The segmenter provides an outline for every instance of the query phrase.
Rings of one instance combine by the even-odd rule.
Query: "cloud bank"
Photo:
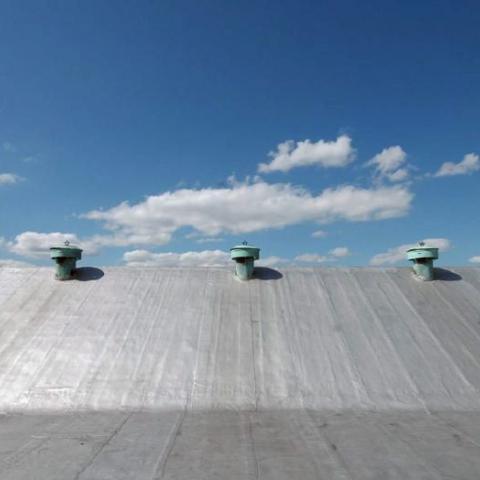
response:
[[[33,265],[28,263],[11,259],[0,259],[0,267],[21,268],[32,267]]]
[[[58,232],[42,233],[30,231],[26,231],[16,236],[14,240],[6,243],[8,250],[18,255],[33,258],[40,258],[48,256],[50,247],[58,245],[63,245],[66,240],[73,244],[77,245],[81,243],[75,234]]]
[[[336,247],[328,252],[328,255],[324,255],[316,253],[304,253],[296,256],[294,260],[298,262],[307,263],[323,263],[327,262],[336,261],[341,258],[343,258],[350,255],[350,250],[346,247]]]
[[[53,246],[63,246],[66,240],[72,245],[78,246],[83,249],[84,253],[90,255],[96,255],[101,248],[107,246],[127,246],[124,239],[116,237],[112,235],[96,235],[85,239],[79,238],[75,233],[57,232],[51,232],[47,233],[31,231],[27,231],[18,235],[11,241],[5,241],[4,245],[9,251],[18,255],[30,258],[44,258],[50,256],[49,248]]]
[[[328,256],[322,255],[315,253],[304,253],[295,257],[294,261],[309,263],[323,263],[329,261],[330,259]]]
[[[230,257],[228,253],[218,250],[193,251],[181,253],[153,253],[146,250],[135,250],[124,253],[123,258],[127,266],[134,267],[140,266],[187,267],[225,266],[230,262]]]
[[[152,266],[163,267],[212,267],[234,265],[228,252],[217,250],[191,251],[179,253],[168,252],[166,253],[155,253],[145,250],[135,250],[124,253],[123,259],[127,266],[134,267]],[[259,259],[256,263],[257,266],[263,266],[267,267],[289,262],[286,259],[275,256],[271,256]]]
[[[83,248],[86,254],[94,254],[103,247],[126,247],[131,246],[164,245],[171,241],[173,235],[181,228],[188,228],[209,239],[217,238],[221,234],[242,234],[284,227],[310,221],[325,223],[337,221],[359,221],[380,220],[399,217],[407,214],[414,196],[407,188],[399,186],[374,188],[361,188],[348,185],[327,189],[316,195],[302,188],[280,183],[270,184],[260,180],[253,182],[236,182],[232,180],[230,186],[224,188],[182,189],[149,197],[134,205],[124,202],[110,209],[90,211],[81,217],[100,222],[107,232],[86,238],[80,238],[74,233],[53,232],[47,233],[27,231],[20,234],[5,244],[9,251],[22,256],[35,258],[47,256],[51,246],[61,244],[66,240]]]
[[[274,228],[280,228],[309,221],[327,223],[339,220],[354,221],[381,220],[403,216],[408,212],[414,195],[407,189],[402,187],[360,188],[349,185],[326,189],[318,195],[313,195],[307,190],[287,184],[270,184],[262,181],[239,183],[235,182],[228,188],[182,189],[148,197],[144,201],[131,205],[127,201],[107,210],[93,210],[82,217],[101,222],[105,228],[111,232],[105,241],[114,241],[120,245],[160,245],[168,243],[175,232],[182,227],[189,227],[206,236],[213,237],[222,234],[241,234]]]

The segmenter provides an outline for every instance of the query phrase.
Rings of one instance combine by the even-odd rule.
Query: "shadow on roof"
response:
[[[434,268],[434,279],[436,280],[451,281],[458,281],[462,279],[462,278],[459,274],[452,272],[452,271],[441,268]]]
[[[274,269],[266,267],[255,267],[253,278],[261,280],[277,280],[282,278],[284,276],[280,272]]]
[[[82,267],[75,270],[75,279],[81,281],[90,281],[97,280],[103,277],[105,273],[101,269],[93,267]]]

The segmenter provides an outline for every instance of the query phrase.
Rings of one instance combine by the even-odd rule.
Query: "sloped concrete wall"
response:
[[[259,278],[243,284],[234,278],[230,269],[105,268],[103,277],[84,270],[78,281],[55,282],[51,268],[5,268],[0,268],[0,411],[148,410],[152,409],[229,410],[313,409],[318,410],[477,410],[480,406],[480,269],[466,267],[438,272],[439,280],[424,284],[413,279],[409,269],[290,269],[277,273],[263,269]]]

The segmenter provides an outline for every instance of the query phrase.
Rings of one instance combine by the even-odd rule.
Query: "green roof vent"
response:
[[[241,280],[248,280],[252,277],[254,270],[254,260],[258,260],[260,258],[259,251],[260,253],[260,248],[248,245],[246,241],[245,241],[240,245],[235,246],[230,249],[231,255],[231,259],[236,262],[235,267],[235,273],[237,277]]]
[[[439,259],[438,248],[426,246],[422,240],[418,245],[407,250],[407,259],[413,262],[413,269],[417,277],[425,281],[429,281],[434,279],[433,260]]]
[[[68,240],[64,242],[64,246],[52,247],[50,249],[51,258],[56,261],[56,279],[61,280],[68,280],[72,279],[75,273],[76,265],[76,261],[81,259],[82,249],[70,245]]]

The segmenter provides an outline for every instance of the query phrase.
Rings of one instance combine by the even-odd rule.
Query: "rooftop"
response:
[[[480,268],[436,269],[436,282],[417,282],[409,268],[314,268],[275,270],[259,267],[253,280],[243,283],[235,279],[230,268],[82,268],[76,281],[56,282],[51,268],[0,268],[0,411],[0,475],[2,479],[46,478],[53,479],[262,478],[289,479],[454,478],[477,479],[480,475],[480,422],[474,421],[480,406]]]

